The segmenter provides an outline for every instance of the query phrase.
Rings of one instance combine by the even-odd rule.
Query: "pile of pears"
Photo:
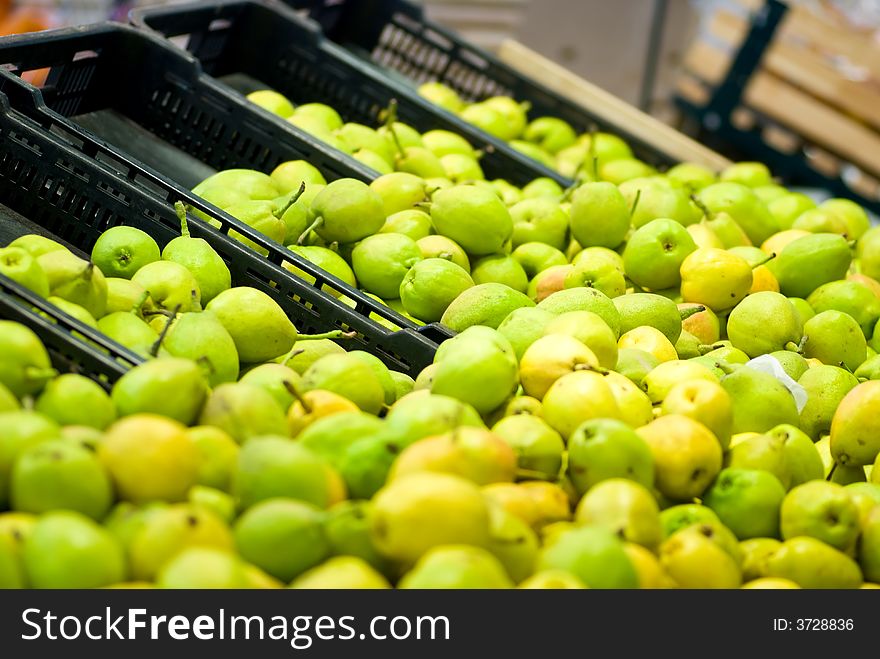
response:
[[[459,182],[485,179],[479,160],[482,154],[459,134],[444,129],[433,129],[422,134],[410,125],[397,120],[395,101],[384,113],[385,119],[383,124],[374,128],[357,122],[346,122],[334,108],[322,103],[307,103],[296,106],[276,90],[262,89],[247,95],[248,100],[282,118],[330,146],[345,153],[381,174],[396,172],[408,172],[434,182]]]
[[[493,96],[478,102],[467,102],[452,88],[440,82],[432,81],[419,85],[418,92],[423,97],[489,134],[507,143],[515,150],[568,178],[580,180],[603,180],[619,184],[631,178],[651,176],[657,173],[654,167],[636,158],[628,144],[618,136],[610,133],[595,131],[578,134],[568,122],[558,117],[544,116],[529,119],[530,103],[518,101],[508,96]]]

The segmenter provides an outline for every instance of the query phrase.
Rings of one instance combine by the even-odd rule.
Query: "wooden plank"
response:
[[[617,126],[674,158],[683,161],[698,162],[717,171],[730,165],[731,161],[676,130],[583,79],[566,69],[516,41],[506,40],[499,49],[500,59],[519,72],[536,80],[570,100],[587,109],[612,126]]]
[[[863,82],[846,79],[826,55],[809,49],[803,41],[799,44],[781,38],[775,40],[768,50],[762,64],[763,68],[831,104],[880,129],[880,86],[874,87]],[[734,47],[742,40],[748,28],[747,20],[721,9],[714,16],[710,25],[710,32],[716,37]]]

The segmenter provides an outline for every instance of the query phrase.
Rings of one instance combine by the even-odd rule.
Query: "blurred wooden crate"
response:
[[[680,107],[699,122],[700,134],[713,133],[743,153],[769,162],[777,173],[802,183],[827,185],[835,194],[848,193],[876,209],[880,206],[880,48],[870,37],[798,5],[784,6],[774,0],[727,0],[708,18],[707,27],[688,50],[676,91]]]

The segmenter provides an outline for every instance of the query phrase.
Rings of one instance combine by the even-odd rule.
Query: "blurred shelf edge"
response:
[[[714,170],[720,170],[733,163],[725,157],[613,95],[594,85],[565,68],[515,40],[507,39],[502,42],[498,52],[499,59],[520,73],[538,81],[550,89],[589,110],[614,126],[626,126],[628,132],[681,161],[700,163]]]

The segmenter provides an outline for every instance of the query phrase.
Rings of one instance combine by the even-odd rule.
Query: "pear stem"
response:
[[[140,312],[143,306],[146,302],[150,295],[148,291],[144,291],[130,311],[131,313],[136,314]]]
[[[774,252],[768,256],[764,259],[756,263],[752,266],[752,270],[753,270],[763,265],[776,258],[777,254]]]
[[[839,464],[835,461],[832,466],[827,477],[826,478],[827,481],[831,481],[836,470]]]
[[[707,219],[712,219],[713,213],[695,194],[691,194],[690,199],[697,207],[703,214]]]
[[[163,328],[158,338],[151,347],[149,352],[152,357],[157,358],[161,345],[166,337],[182,305],[177,304],[173,311],[168,317],[168,319]]]
[[[728,363],[722,360],[715,361],[715,367],[725,373],[725,375],[729,375],[733,373],[735,369]]]
[[[276,213],[275,212],[276,217],[281,218],[287,211],[290,207],[296,203],[305,191],[306,188],[304,180],[300,186],[298,190],[291,194],[284,206]]]
[[[593,177],[594,181],[599,181],[598,166],[598,157],[595,155],[593,155],[592,160]],[[591,149],[592,147],[592,141],[591,143]]]
[[[191,237],[188,227],[187,215],[185,205],[179,199],[174,205],[177,216],[180,222],[181,230],[181,236],[187,238]]]
[[[385,125],[388,129],[392,137],[393,141],[400,156],[405,156],[404,150],[401,144],[394,128],[394,123],[396,123],[398,114],[398,103],[396,99],[391,99],[387,111],[387,116],[385,121]]]
[[[682,321],[686,320],[692,316],[702,312],[706,310],[706,307],[702,305],[700,305],[693,307],[679,310],[680,318]]]
[[[307,341],[329,339],[351,339],[357,337],[357,332],[353,331],[347,332],[340,330],[334,330],[323,334],[305,335],[298,335],[297,341]]]
[[[294,345],[290,351],[286,354],[280,363],[281,365],[286,366],[289,361],[294,357],[305,352],[305,349],[297,349],[294,343]]]
[[[303,245],[309,234],[323,223],[323,217],[318,216],[314,221],[299,237],[296,244],[301,246]]]
[[[634,214],[638,206],[640,200],[641,194],[641,190],[637,190],[635,198],[632,205],[630,209],[630,217]]]
[[[515,472],[516,477],[532,480],[549,481],[554,480],[548,474],[534,470],[521,468],[517,468]]]
[[[289,393],[298,401],[308,415],[313,412],[313,408],[300,392],[293,382],[283,379],[282,384]]]

